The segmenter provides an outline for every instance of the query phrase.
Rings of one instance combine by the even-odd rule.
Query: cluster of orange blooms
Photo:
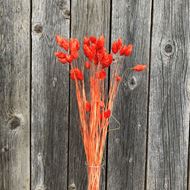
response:
[[[101,79],[105,79],[106,73],[104,69],[108,67],[112,64],[113,60],[113,54],[118,54],[118,52],[120,56],[129,56],[132,54],[133,46],[132,44],[127,45],[123,45],[122,40],[121,38],[120,38],[112,44],[112,53],[107,53],[105,46],[105,40],[103,36],[101,36],[97,39],[95,36],[85,37],[83,43],[83,48],[85,56],[89,59],[84,64],[86,69],[90,69],[92,62],[96,65],[101,64],[102,66],[102,70],[100,73],[99,78]],[[78,39],[74,38],[72,38],[68,40],[57,35],[56,38],[57,44],[66,51],[65,53],[60,51],[59,52],[55,52],[55,55],[61,63],[66,64],[64,63],[68,63],[70,64],[79,57],[79,53],[80,45]],[[78,68],[74,68],[76,69],[71,70],[71,79],[75,80],[74,79],[75,77],[79,80],[83,80],[83,74]],[[146,65],[137,65],[131,69],[138,72],[144,70],[146,67]]]
[[[99,36],[101,37],[97,38],[95,36],[91,36],[89,37],[84,37],[83,46],[84,55],[86,56],[88,60],[84,62],[84,66],[87,70],[91,68],[91,64],[95,64],[96,66],[100,64],[101,66],[101,70],[100,70],[95,74],[96,78],[102,80],[106,78],[106,73],[105,69],[109,67],[112,64],[113,60],[113,54],[118,54],[121,56],[129,56],[132,54],[133,46],[132,44],[127,45],[123,45],[122,39],[120,38],[116,41],[113,42],[112,47],[112,53],[108,53],[105,47],[105,40],[104,36]],[[65,64],[66,63],[72,64],[73,61],[78,59],[79,56],[80,44],[77,38],[70,38],[72,39],[68,40],[57,35],[56,37],[56,41],[59,46],[65,50],[65,52],[60,51],[56,52],[55,51],[55,55],[61,63]],[[73,80],[84,80],[84,75],[82,71],[78,68],[76,67],[71,69],[70,74],[70,78]],[[146,65],[137,65],[131,69],[135,71],[138,72],[143,71],[146,67]],[[119,82],[122,78],[118,75],[115,79]],[[89,107],[90,105],[88,102],[86,103],[87,111],[90,111]],[[105,116],[109,115],[111,114],[106,114],[107,112],[106,111]],[[107,113],[110,113],[109,109]]]

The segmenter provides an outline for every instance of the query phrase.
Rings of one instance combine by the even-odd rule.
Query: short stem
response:
[[[100,182],[101,170],[101,166],[87,166],[88,174],[88,190],[99,190],[100,188]]]

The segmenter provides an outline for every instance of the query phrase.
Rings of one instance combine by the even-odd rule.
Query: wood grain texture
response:
[[[71,25],[71,36],[79,38],[82,42],[84,35],[92,35],[99,36],[103,33],[106,38],[107,47],[108,47],[109,41],[110,14],[110,0],[100,0],[96,1],[92,0],[72,0],[72,9],[71,16],[72,14]],[[78,109],[77,107],[75,91],[73,83],[71,83],[70,100],[70,115],[69,148],[69,189],[73,189],[82,190],[87,189],[87,180],[85,160],[85,156],[81,137],[79,127],[80,124],[78,114]],[[105,189],[105,168],[106,166],[104,161],[104,166],[102,169],[102,173],[101,190]]]
[[[181,1],[177,0],[159,1],[154,1],[153,30],[151,56],[150,94],[149,120],[148,155],[147,188],[147,190],[158,190],[162,189],[173,190],[187,190],[187,185],[188,154],[189,134],[190,96],[190,66],[189,62],[190,48],[189,38],[190,34],[189,25],[189,14],[190,8],[188,0]]]
[[[44,0],[39,1],[37,0],[33,0],[32,15],[32,130],[31,128],[32,136],[32,190],[58,190],[67,189],[67,168],[68,146],[68,121],[69,99],[69,70],[68,66],[64,66],[59,63],[56,63],[56,59],[53,53],[59,49],[55,41],[55,35],[59,34],[65,37],[69,37],[70,11],[70,4],[69,0],[52,0],[48,1]]]
[[[29,129],[30,124],[29,121],[29,102],[30,82],[29,78],[30,74],[30,32],[30,2],[27,0],[0,0],[0,190],[29,190],[30,178],[30,170],[29,166],[30,156],[29,136],[30,132]]]
[[[79,120],[74,85],[69,79],[69,66],[58,64],[53,53],[59,49],[55,42],[55,35],[59,34],[65,37],[76,37],[82,40],[85,35],[96,35],[105,34],[107,47],[109,47],[110,24],[111,20],[111,42],[121,36],[125,43],[133,43],[135,48],[133,56],[125,61],[124,68],[133,66],[137,63],[150,64],[150,77],[148,71],[140,73],[127,72],[123,83],[120,87],[114,108],[113,115],[120,123],[120,130],[110,131],[108,141],[108,155],[105,155],[102,173],[101,190],[186,190],[190,188],[189,124],[190,120],[190,49],[190,4],[189,0],[96,0],[0,0],[0,190],[87,190],[87,177],[84,152],[79,127]],[[119,127],[118,122],[111,117],[110,130]],[[30,54],[30,40],[32,40],[32,49]],[[151,8],[153,8],[153,18],[151,18]],[[30,37],[30,26],[32,30],[32,39]],[[31,131],[30,128],[30,114],[31,116]]]
[[[109,135],[108,152],[108,168],[107,189],[112,190],[140,190],[144,189],[146,154],[146,143],[147,121],[148,80],[148,71],[141,73],[127,72],[123,79],[124,80],[120,87],[116,100],[113,113],[112,115],[121,123],[119,127],[118,123],[111,117],[110,130],[120,127],[119,130],[110,131]],[[149,63],[150,26],[151,22],[151,1],[147,0],[129,1],[131,0],[113,0],[112,9],[112,41],[116,40],[119,36],[123,39],[124,43],[132,43],[134,46],[134,52],[132,57],[125,59],[124,67],[122,71],[124,75],[124,70],[129,67],[138,63],[147,64]]]

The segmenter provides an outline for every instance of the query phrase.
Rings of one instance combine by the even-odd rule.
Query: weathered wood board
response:
[[[30,132],[30,121],[29,117],[30,115],[29,109],[30,109],[30,61],[30,1],[26,0],[0,0],[0,190],[29,190],[30,180],[30,138],[29,140]]]
[[[162,0],[158,1],[154,0],[153,26],[151,54],[150,94],[149,119],[148,144],[148,155],[147,159],[148,163],[147,174],[147,190],[158,190],[162,189],[179,190],[184,190],[188,189],[188,159],[189,134],[190,94],[190,66],[189,62],[190,44],[189,38],[190,34],[189,25],[189,14],[190,8],[188,0],[181,1],[175,0]]]
[[[68,124],[69,102],[69,68],[58,63],[55,58],[54,52],[58,50],[58,47],[55,41],[55,35],[58,34],[69,38],[70,14],[70,2],[66,0],[67,1],[49,0],[51,1],[41,0],[33,0],[32,13],[32,95],[31,120],[32,124],[31,129],[31,139],[32,143],[31,148],[32,161],[31,165],[32,173],[32,190],[58,190],[67,189],[67,169],[68,147]]]
[[[81,40],[86,36],[92,35],[99,36],[102,34],[106,37],[107,48],[109,44],[110,13],[110,0],[100,0],[96,1],[92,0],[72,0],[71,25],[71,36],[79,38]],[[71,83],[70,98],[70,123],[69,130],[70,128],[69,135],[69,185],[70,189],[74,188],[83,190],[87,188],[87,178],[86,171],[85,158],[83,146],[82,141],[80,134],[79,126],[80,124],[78,114],[75,91],[73,83]],[[102,169],[102,182],[101,189],[105,189],[105,170],[106,164],[104,161],[104,169]]]
[[[144,189],[145,183],[144,183],[146,174],[145,170],[146,166],[146,144],[147,122],[147,111],[148,89],[148,71],[141,73],[128,72],[124,75],[123,82],[120,87],[116,101],[113,114],[115,119],[111,118],[110,130],[120,127],[118,130],[110,131],[108,141],[108,168],[107,189],[112,190],[140,190]],[[112,0],[112,25],[111,29],[112,37],[112,41],[116,40],[119,36],[122,38],[124,43],[132,43],[134,46],[134,52],[132,57],[125,59],[124,67],[121,74],[122,76],[126,68],[128,68],[138,63],[149,64],[150,29],[151,23],[151,1],[147,0],[141,1]],[[120,125],[115,121],[117,120],[120,124]]]

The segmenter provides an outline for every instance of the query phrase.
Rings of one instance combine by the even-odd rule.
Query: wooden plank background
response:
[[[1,0],[0,3],[0,190],[6,190],[15,189],[13,190],[29,189],[30,185],[30,2],[27,0],[6,0],[8,1]]]
[[[0,190],[86,190],[87,181],[84,150],[78,128],[79,122],[76,106],[76,101],[73,86],[69,79],[69,68],[57,63],[54,53],[58,48],[55,42],[55,35],[59,34],[66,37],[76,37],[81,39],[86,35],[105,35],[107,48],[117,37],[122,37],[126,43],[133,43],[135,47],[134,55],[125,61],[129,67],[136,63],[145,63],[149,65],[148,71],[138,74],[129,72],[120,88],[114,109],[113,116],[118,119],[119,124],[111,118],[110,130],[119,127],[121,129],[109,132],[104,158],[104,166],[102,172],[101,190],[190,190],[190,160],[189,153],[190,97],[190,0],[60,0],[0,0]]]

